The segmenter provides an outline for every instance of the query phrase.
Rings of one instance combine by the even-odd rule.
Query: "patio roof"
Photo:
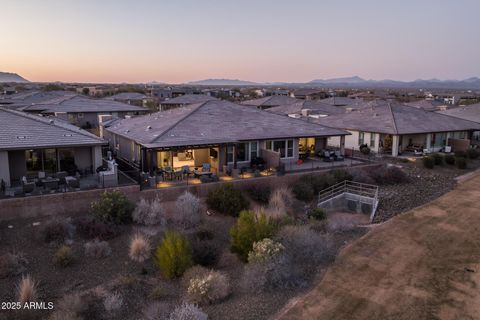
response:
[[[0,150],[26,149],[35,148],[64,147],[102,145],[107,143],[98,137],[84,130],[56,119],[46,118],[4,108],[0,108]]]
[[[345,109],[327,104],[314,100],[301,100],[297,102],[292,104],[283,105],[266,109],[266,111],[274,113],[286,115],[291,114],[300,114],[302,110],[308,109],[312,111],[312,113],[329,115],[336,114],[341,114],[345,113]]]
[[[233,143],[242,141],[304,137],[319,137],[347,135],[348,132],[271,113],[221,100],[212,100],[204,103],[163,111],[148,115],[126,119],[118,119],[106,126],[106,130],[135,141],[147,148],[161,148],[229,143]]]
[[[479,123],[480,123],[480,103],[476,103],[478,104],[474,104],[460,107],[453,108],[443,111],[438,111],[438,113],[454,117],[461,119],[472,121]]]
[[[434,112],[429,112],[422,109],[408,106],[394,102],[379,101],[366,107],[340,115],[333,115],[325,118],[311,119],[310,121],[342,129],[390,134],[408,134],[427,133],[480,130],[480,124]]]

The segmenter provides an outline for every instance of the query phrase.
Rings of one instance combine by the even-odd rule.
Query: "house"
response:
[[[218,99],[214,97],[209,95],[197,94],[185,94],[187,95],[178,96],[178,97],[163,101],[160,104],[160,110],[167,110],[171,109],[185,106],[193,104],[201,103],[213,100],[217,100]]]
[[[35,90],[33,91],[26,91],[6,96],[0,96],[0,106],[6,106],[12,109],[18,109],[24,107],[30,106],[35,104],[53,102],[63,99],[67,97],[72,97],[77,95],[73,92],[67,91],[39,91]]]
[[[389,153],[393,156],[397,156],[402,153],[410,151],[427,149],[428,152],[436,152],[441,150],[455,139],[462,140],[463,144],[469,145],[472,132],[480,129],[480,124],[434,112],[430,112],[417,108],[404,105],[396,102],[376,101],[360,109],[343,114],[330,116],[325,118],[311,119],[311,121],[324,125],[349,131],[351,135],[346,137],[345,147],[358,150],[360,146],[366,144],[375,153]],[[339,145],[340,141],[332,139],[328,144]]]
[[[102,152],[101,147],[107,143],[98,137],[86,131],[57,119],[50,119],[0,107],[0,179],[4,181],[7,187],[19,182],[24,177],[37,177],[39,172],[44,172],[48,174],[53,174],[59,171],[65,171],[73,175],[77,171],[94,170],[102,164]]]
[[[121,118],[147,113],[148,109],[111,100],[101,99],[96,99],[77,95],[71,96],[61,97],[55,100],[50,100],[46,102],[36,104],[21,108],[20,110],[29,113],[54,116],[65,120],[74,125],[87,129],[97,129],[99,124],[99,116],[104,115],[110,115]]]
[[[446,110],[438,111],[438,113],[442,114],[461,119],[472,121],[480,124],[480,103],[459,107],[453,108]],[[480,131],[475,131],[472,135],[472,140],[475,144],[480,145]]]
[[[158,112],[153,114],[127,119],[120,119],[108,122],[103,130],[104,138],[108,140],[117,158],[129,163],[133,167],[145,172],[154,172],[163,167],[178,168],[187,167],[200,167],[204,164],[209,164],[215,173],[224,173],[233,168],[250,167],[251,161],[259,157],[263,158],[269,167],[296,163],[299,158],[299,146],[307,144],[316,151],[325,148],[327,139],[336,135],[341,142],[348,132],[267,112],[222,100],[213,100],[204,102]]]
[[[340,106],[344,107],[355,108],[362,104],[365,100],[358,98],[352,98],[336,96],[335,96],[328,98],[319,100],[320,102],[328,104],[335,106]]]
[[[445,110],[450,106],[445,103],[439,101],[433,100],[427,100],[423,99],[425,100],[421,100],[410,102],[405,103],[405,105],[413,107],[420,108],[426,111],[432,111]]]
[[[345,109],[320,102],[316,100],[297,100],[297,102],[290,104],[269,108],[265,111],[285,115],[295,118],[303,117],[324,117],[335,114],[340,114],[345,113]]]
[[[131,105],[142,106],[144,106],[148,98],[145,94],[136,92],[121,92],[105,98],[103,99],[107,100],[111,100],[124,103]]]
[[[277,95],[279,96],[268,96],[261,98],[254,99],[241,102],[242,106],[243,105],[259,108],[257,109],[267,109],[273,107],[281,106],[291,104],[298,102],[298,99],[293,98],[288,96],[281,96]]]
[[[290,96],[294,98],[301,99],[309,100],[322,99],[326,98],[329,94],[327,92],[321,89],[297,89],[290,93]]]

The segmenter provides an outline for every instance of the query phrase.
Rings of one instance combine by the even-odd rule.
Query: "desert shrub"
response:
[[[335,169],[330,173],[333,177],[336,183],[342,182],[346,180],[349,181],[351,181],[353,177],[352,176],[349,172],[343,169]]]
[[[210,240],[214,239],[214,233],[209,229],[203,228],[201,228],[195,232],[195,235],[196,239],[201,240]]]
[[[54,255],[53,262],[57,265],[61,267],[66,267],[72,264],[74,260],[74,256],[73,251],[71,247],[66,245],[62,245],[55,253]]]
[[[133,235],[130,241],[129,250],[129,256],[132,260],[140,263],[144,261],[150,257],[151,249],[151,245],[149,239],[141,233],[137,233]]]
[[[352,172],[352,181],[361,183],[370,184],[375,184],[375,181],[372,176],[368,174],[365,170],[357,170]]]
[[[269,185],[257,183],[248,188],[248,193],[252,199],[263,204],[267,204],[270,198],[272,191],[270,186]]]
[[[164,236],[160,244],[155,251],[154,260],[156,264],[162,272],[167,278],[173,278],[182,276],[185,271],[193,264],[192,257],[192,251],[187,239],[180,233],[173,231],[167,231]]]
[[[254,243],[253,246],[252,251],[249,252],[248,257],[248,262],[251,263],[259,262],[263,261],[268,260],[277,255],[283,253],[285,247],[280,243],[274,241],[269,238],[264,239]]]
[[[117,228],[115,225],[98,221],[91,217],[80,217],[73,222],[76,227],[76,229],[81,236],[87,239],[91,239],[108,240],[113,239],[118,233]]]
[[[18,275],[25,271],[28,261],[22,253],[16,252],[18,253],[5,253],[0,256],[0,279],[12,276]]]
[[[309,219],[320,221],[321,220],[326,220],[327,218],[326,211],[320,208],[312,208],[314,209],[310,209],[307,214]]]
[[[211,266],[215,265],[218,261],[221,253],[221,249],[217,243],[211,240],[200,240],[196,238],[191,241],[192,249],[192,256],[194,263],[204,266]]]
[[[154,200],[150,201],[143,198],[138,202],[132,214],[133,221],[139,224],[148,225],[166,225],[166,220],[165,215],[166,213],[163,205],[157,196]]]
[[[466,158],[467,156],[467,152],[465,151],[456,151],[454,152],[455,156],[455,157],[460,158]]]
[[[143,310],[141,315],[144,316],[140,319],[147,320],[167,320],[169,319],[169,315],[172,311],[173,310],[173,306],[171,302],[163,300],[164,301],[156,301],[147,305]]]
[[[292,189],[293,193],[298,200],[308,202],[312,201],[314,199],[315,195],[313,187],[309,184],[303,181],[297,181],[294,185],[293,183]]]
[[[237,190],[230,184],[223,184],[225,185],[220,185],[213,190],[209,192],[206,201],[208,206],[214,210],[218,211],[221,213],[230,215],[234,216],[238,216],[242,210],[248,209],[249,205],[247,200],[244,197],[241,192]]]
[[[432,153],[432,157],[434,160],[434,164],[437,165],[442,165],[444,162],[444,156],[438,153],[434,153],[433,155]]]
[[[445,162],[450,165],[454,165],[455,163],[455,156],[453,155],[449,154],[445,156]]]
[[[99,219],[104,222],[109,222],[117,224],[123,224],[130,223],[132,219],[132,213],[134,209],[133,205],[123,193],[117,190],[112,191],[105,191],[101,196],[100,200],[92,203],[91,207],[94,215]]]
[[[107,312],[112,313],[117,311],[121,308],[123,304],[123,300],[122,296],[118,293],[114,292],[116,293],[110,293],[106,295],[104,299],[103,304],[104,307]]]
[[[455,157],[455,163],[457,167],[457,168],[462,169],[462,170],[467,168],[467,165],[466,158],[461,157],[457,157],[456,159]]]
[[[232,252],[236,253],[242,261],[247,261],[248,257],[248,253],[252,250],[254,243],[263,239],[272,237],[275,233],[276,229],[276,225],[264,215],[257,216],[251,211],[242,211],[234,226],[230,229],[231,243],[231,248]]]
[[[316,195],[321,191],[330,186],[334,185],[337,181],[333,174],[331,173],[326,173],[328,174],[318,175],[306,175],[302,176],[299,180],[306,183],[310,185],[313,189],[314,194]]]
[[[187,293],[187,298],[190,302],[204,304],[209,304],[217,302],[222,300],[226,298],[230,293],[230,285],[228,277],[224,273],[216,271],[210,270],[205,275],[191,278],[188,285],[186,293]]]
[[[110,255],[112,251],[108,242],[95,239],[95,240],[87,242],[84,246],[85,250],[85,254],[87,257],[96,258],[102,258],[106,257]]]
[[[191,193],[187,191],[179,196],[176,202],[176,207],[177,211],[174,217],[176,222],[182,227],[186,229],[191,228],[196,226],[200,223],[201,219],[201,208],[200,199]]]
[[[359,148],[361,153],[366,155],[370,154],[371,150],[368,146],[367,144],[361,144]]]
[[[61,243],[68,238],[69,234],[69,227],[66,221],[55,220],[51,220],[46,223],[41,230],[41,234],[43,235],[43,238],[46,243],[54,242]]]
[[[290,189],[285,187],[281,187],[274,190],[270,197],[268,206],[264,210],[260,210],[260,214],[265,214],[269,218],[274,219],[278,219],[285,218],[292,209],[293,205],[294,198],[292,193]]]
[[[479,151],[476,149],[470,148],[467,150],[467,154],[468,158],[473,159],[477,159],[480,155]]]
[[[193,304],[192,304],[185,303],[180,306],[176,307],[173,312],[169,315],[168,320],[206,320],[208,319],[208,315],[195,305]]]
[[[80,294],[76,293],[66,295],[60,300],[55,304],[55,310],[48,319],[51,320],[83,320],[82,314],[88,309],[88,303],[86,303]]]
[[[33,302],[36,300],[37,296],[37,284],[35,280],[29,275],[25,275],[27,276],[22,276],[22,278],[20,282],[17,286],[17,301],[21,302],[23,304],[27,302]]]
[[[371,176],[375,183],[382,185],[390,185],[403,183],[408,181],[408,177],[403,170],[395,166],[385,166],[387,165],[375,168],[367,173]]]

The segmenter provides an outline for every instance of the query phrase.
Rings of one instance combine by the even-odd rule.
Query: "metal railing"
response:
[[[319,192],[318,203],[320,203],[329,200],[345,193],[349,193],[357,195],[371,198],[378,199],[378,186],[374,185],[345,180],[345,181],[336,184],[323,190]]]

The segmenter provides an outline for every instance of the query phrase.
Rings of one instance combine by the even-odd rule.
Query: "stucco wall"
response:
[[[25,151],[23,150],[18,150],[16,151],[9,151],[8,154],[9,158],[10,176],[11,180],[18,180],[22,178],[22,177],[26,175],[26,164]]]
[[[91,147],[79,147],[74,149],[74,160],[77,167],[81,170],[87,169],[91,167],[93,165],[92,160]]]
[[[3,180],[6,184],[7,187],[10,186],[10,172],[9,165],[8,152],[6,151],[0,151],[0,181]]]

